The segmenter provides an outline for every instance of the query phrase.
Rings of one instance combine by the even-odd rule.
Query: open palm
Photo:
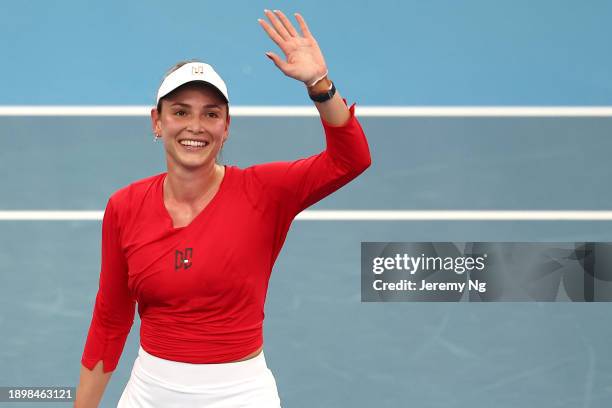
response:
[[[285,55],[285,61],[273,52],[267,52],[266,54],[284,74],[290,77],[301,81],[308,85],[312,85],[316,80],[326,75],[327,71],[327,67],[321,51],[315,39],[310,32],[304,19],[300,14],[295,13],[296,20],[298,21],[302,34],[300,35],[286,16],[279,10],[272,11],[266,10],[265,14],[270,21],[271,25],[263,19],[257,20],[269,36],[279,47]]]

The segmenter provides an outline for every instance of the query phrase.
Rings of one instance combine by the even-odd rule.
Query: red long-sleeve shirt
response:
[[[259,348],[263,342],[262,328],[264,317],[264,306],[270,275],[292,221],[297,214],[349,182],[365,170],[371,162],[368,144],[362,129],[354,114],[354,103],[350,109],[350,119],[343,126],[332,126],[322,120],[326,138],[326,149],[317,155],[295,161],[260,164],[243,169],[233,166],[225,166],[225,174],[218,191],[209,204],[186,227],[174,228],[163,201],[163,173],[133,183],[115,192],[108,201],[102,223],[102,247],[100,280],[91,323],[82,357],[82,364],[91,370],[102,359],[104,372],[113,371],[117,365],[133,322],[136,302],[141,321],[140,344],[150,354],[169,360],[193,363],[221,363],[239,360]]]

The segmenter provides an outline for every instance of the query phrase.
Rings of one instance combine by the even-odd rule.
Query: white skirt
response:
[[[238,362],[211,364],[195,364],[172,361],[153,356],[140,347],[132,369],[130,378],[117,405],[118,408],[180,408],[200,407],[219,408],[256,408],[281,408],[280,401],[274,376],[267,366],[263,351],[254,358]]]

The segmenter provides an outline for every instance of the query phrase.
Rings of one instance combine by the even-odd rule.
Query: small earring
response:
[[[161,136],[159,134],[155,134],[154,139],[155,143]]]

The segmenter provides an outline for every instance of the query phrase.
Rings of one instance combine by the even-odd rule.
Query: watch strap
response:
[[[336,93],[336,89],[334,84],[331,80],[331,85],[330,89],[326,92],[320,93],[313,95],[309,93],[309,96],[312,101],[321,103],[331,99],[335,94]]]

